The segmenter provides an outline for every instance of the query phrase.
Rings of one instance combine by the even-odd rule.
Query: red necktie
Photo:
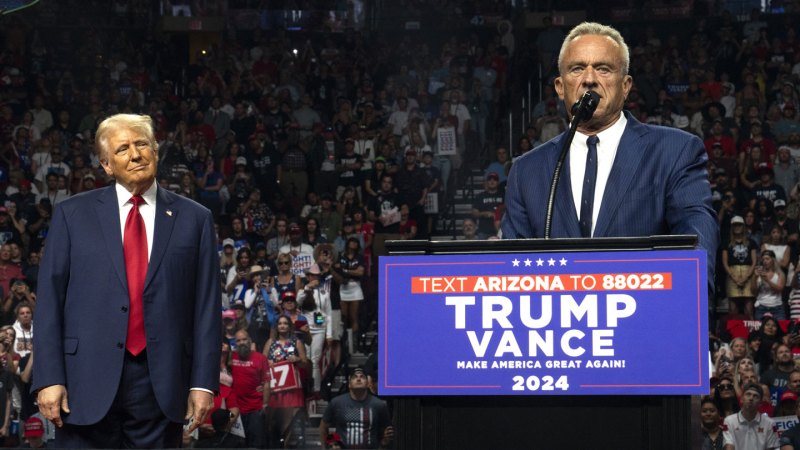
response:
[[[146,231],[143,219],[139,211],[139,206],[145,202],[140,195],[134,195],[130,201],[133,205],[126,220],[124,231],[124,240],[123,245],[130,303],[126,348],[133,356],[138,355],[145,348],[146,342],[143,314],[143,292],[148,262],[148,248]]]

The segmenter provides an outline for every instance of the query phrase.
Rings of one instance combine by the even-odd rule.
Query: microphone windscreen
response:
[[[595,91],[587,90],[571,108],[572,115],[580,122],[587,120],[591,118],[599,103],[600,97]]]

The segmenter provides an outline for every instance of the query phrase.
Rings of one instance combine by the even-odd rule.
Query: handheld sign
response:
[[[295,370],[294,364],[288,361],[284,361],[270,366],[270,388],[271,392],[280,392],[300,388],[301,384],[298,371]]]

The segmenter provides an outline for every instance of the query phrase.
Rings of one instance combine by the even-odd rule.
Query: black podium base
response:
[[[548,397],[430,397],[394,398],[394,411],[397,434],[397,448],[432,449],[454,448],[463,449],[602,449],[670,450],[690,448],[690,396],[587,396],[552,396]]]

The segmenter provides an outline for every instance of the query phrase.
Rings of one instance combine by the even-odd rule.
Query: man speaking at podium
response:
[[[564,40],[558,62],[560,75],[555,80],[555,90],[566,105],[571,106],[589,90],[599,95],[596,110],[589,119],[579,124],[564,164],[563,176],[555,194],[551,237],[582,237],[645,236],[671,234],[694,234],[699,236],[699,246],[708,252],[709,281],[713,286],[713,268],[718,241],[718,227],[712,207],[711,193],[706,170],[707,155],[701,139],[680,130],[642,124],[622,108],[634,81],[628,73],[629,63],[628,47],[616,29],[596,23],[582,23],[574,28]],[[550,184],[566,132],[514,161],[508,180],[506,198],[506,214],[500,227],[504,239],[545,237],[545,220]]]
[[[184,419],[193,418],[195,425],[203,424],[219,382],[220,331],[218,263],[212,214],[205,207],[158,187],[155,179],[158,154],[150,116],[119,114],[106,119],[99,125],[96,140],[103,170],[115,178],[116,184],[70,198],[55,207],[39,273],[33,385],[42,415],[56,424],[56,447],[65,448],[180,448]]]

